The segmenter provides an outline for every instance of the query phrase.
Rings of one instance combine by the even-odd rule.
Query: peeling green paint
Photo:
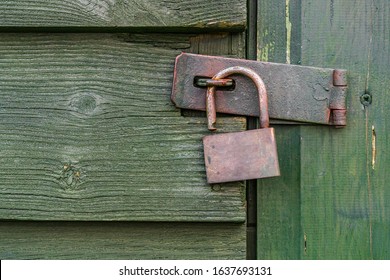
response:
[[[291,51],[291,39],[292,25],[290,19],[290,0],[286,0],[286,63],[289,64],[291,63],[291,57],[290,59]]]
[[[273,41],[267,41],[267,37],[268,38],[270,34],[269,34],[268,30],[264,30],[262,37],[262,39],[263,37],[265,42],[260,46],[259,45],[259,50],[257,56],[257,60],[262,61],[269,61],[269,56],[274,52],[275,48],[275,42]]]

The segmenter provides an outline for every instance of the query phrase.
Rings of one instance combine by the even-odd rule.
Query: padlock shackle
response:
[[[265,85],[262,79],[257,73],[250,69],[245,67],[237,66],[226,68],[220,71],[211,78],[214,80],[222,79],[234,74],[240,74],[249,77],[255,84],[258,90],[259,100],[259,108],[260,112],[259,117],[260,121],[259,122],[261,128],[265,128],[269,127],[268,97]],[[215,126],[216,120],[216,113],[215,98],[216,86],[211,86],[207,88],[206,101],[206,107],[208,123],[208,130],[216,130]]]

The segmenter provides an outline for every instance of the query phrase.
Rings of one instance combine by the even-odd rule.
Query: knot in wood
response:
[[[81,171],[71,164],[67,163],[63,165],[63,169],[59,178],[59,180],[64,189],[76,189],[77,185],[79,184],[81,175]]]
[[[71,110],[83,115],[87,115],[88,116],[93,114],[98,105],[96,98],[93,94],[85,93],[74,95],[70,102],[69,106]]]

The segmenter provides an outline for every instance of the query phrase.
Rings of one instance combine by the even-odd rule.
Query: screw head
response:
[[[368,92],[364,93],[362,96],[361,94],[360,100],[361,104],[365,106],[367,106],[371,104],[372,102],[372,95],[369,93]]]

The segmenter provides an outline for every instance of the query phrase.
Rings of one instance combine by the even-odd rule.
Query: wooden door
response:
[[[388,166],[390,162],[388,157],[390,127],[388,122],[390,61],[390,2],[385,0],[338,1],[334,0],[319,1],[305,0],[300,1],[290,0],[282,1],[260,0],[258,7],[258,59],[277,62],[323,67],[348,68],[348,123],[346,128],[338,129],[319,126],[290,126],[278,125],[276,129],[282,177],[262,180],[258,192],[258,232],[257,252],[260,259],[390,259],[390,195]]]
[[[245,58],[246,2],[225,0],[218,4],[208,1],[81,1],[38,1],[0,1],[0,166],[0,259],[57,259],[244,259],[246,255],[246,223],[245,190],[243,182],[211,186],[206,183],[201,140],[208,132],[204,113],[193,113],[175,108],[170,99],[175,57],[182,51]],[[229,117],[220,117],[221,131],[244,130],[246,126],[245,118]]]

